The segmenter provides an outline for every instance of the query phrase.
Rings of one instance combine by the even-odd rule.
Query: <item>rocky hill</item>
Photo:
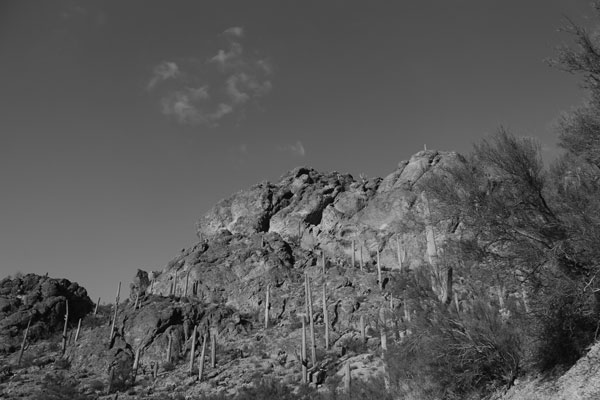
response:
[[[221,201],[197,222],[198,242],[173,258],[161,271],[138,271],[131,284],[131,297],[112,309],[103,306],[92,316],[93,305],[82,288],[67,281],[29,275],[0,282],[0,362],[0,391],[2,398],[100,398],[112,392],[122,398],[198,398],[211,394],[233,395],[262,381],[274,381],[299,390],[305,365],[308,379],[316,390],[337,392],[347,384],[347,366],[356,391],[351,395],[364,398],[368,385],[376,385],[372,398],[385,396],[387,384],[385,348],[409,334],[408,325],[416,310],[430,305],[406,296],[408,276],[424,270],[437,299],[468,304],[468,295],[455,275],[454,297],[449,299],[448,272],[439,249],[446,239],[461,232],[457,221],[432,221],[430,201],[422,183],[430,176],[444,176],[448,167],[465,162],[458,153],[423,151],[398,165],[396,170],[383,179],[356,179],[344,173],[323,173],[303,166],[287,173],[276,183],[263,182]],[[60,348],[60,337],[67,299],[70,305],[68,328],[72,333],[82,320],[79,334],[70,334],[65,354]],[[303,325],[314,327],[314,346],[311,333],[307,333],[307,354],[302,363]],[[30,317],[32,321],[23,358],[19,364],[21,339]],[[310,311],[306,299],[311,298],[312,318],[303,319]],[[190,354],[194,355],[194,365],[190,367]]]

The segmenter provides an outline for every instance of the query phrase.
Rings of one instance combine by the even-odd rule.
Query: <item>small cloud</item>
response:
[[[181,123],[193,123],[200,122],[205,118],[202,111],[201,103],[209,99],[208,89],[205,85],[204,87],[194,88],[188,88],[170,93],[169,95],[162,99],[162,112],[166,115],[173,115]]]
[[[153,68],[153,75],[147,86],[148,90],[152,90],[156,85],[166,80],[171,79],[177,78],[180,74],[179,68],[175,62],[164,61]]]
[[[209,63],[215,63],[223,70],[227,68],[233,68],[242,64],[242,58],[243,48],[240,44],[236,42],[232,42],[228,50],[224,50],[220,49],[217,54],[208,60]]]
[[[198,63],[198,59],[189,59],[177,62],[165,61],[155,67],[147,86],[148,91],[161,88],[166,90],[161,84],[169,79],[171,91],[162,96],[161,107],[163,114],[173,116],[180,124],[202,124],[213,127],[218,125],[218,121],[227,116],[236,116],[243,118],[246,108],[257,103],[260,98],[268,94],[272,89],[272,83],[269,78],[273,71],[272,65],[268,60],[247,55],[241,42],[245,34],[243,27],[232,27],[223,32],[227,39],[227,46],[202,63]],[[210,83],[210,95],[207,91]]]
[[[258,60],[257,63],[256,63],[259,68],[263,70],[266,75],[268,75],[272,74],[273,70],[273,68],[271,64],[268,60],[264,59],[260,60]]]
[[[297,141],[295,144],[289,144],[284,146],[280,146],[279,145],[278,150],[284,152],[288,152],[295,156],[300,157],[305,157],[306,153],[305,149],[301,141]]]
[[[243,27],[230,27],[223,32],[223,35],[227,36],[242,37],[244,36],[244,31]]]
[[[208,115],[210,121],[216,121],[220,119],[224,116],[232,112],[233,112],[233,107],[228,104],[223,103],[219,103],[219,104],[214,112],[213,112]]]
[[[261,82],[256,76],[244,72],[240,72],[229,77],[226,82],[226,92],[234,104],[242,104],[246,102],[252,97],[257,98],[265,95],[270,91],[272,86],[270,81],[266,80]]]

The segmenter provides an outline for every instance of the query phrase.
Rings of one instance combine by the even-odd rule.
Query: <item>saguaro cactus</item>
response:
[[[64,354],[66,350],[67,342],[67,330],[68,326],[69,310],[68,300],[66,300],[66,309],[64,319],[63,337],[62,352]]]
[[[96,316],[97,314],[100,302],[100,299],[102,298],[99,297],[97,302],[95,306],[95,309],[93,315]]]
[[[177,288],[178,283],[177,278],[178,280],[178,272],[179,271],[175,270],[174,281],[173,289],[173,293],[176,297],[177,296],[177,292],[178,286]]]
[[[110,333],[109,341],[112,341],[113,335],[114,333],[117,316],[119,302],[120,298],[121,282],[119,282],[118,287],[117,294],[115,299],[115,303],[113,316]]]
[[[211,331],[211,368],[215,368],[216,366],[216,335],[217,331],[216,328],[212,328]]]
[[[23,355],[27,341],[28,333],[32,319],[31,315],[30,318],[28,322],[28,324],[24,333],[23,339],[20,350],[18,359],[17,364],[18,368],[20,366]]]
[[[324,279],[323,286],[322,301],[323,315],[323,319],[325,327],[325,349],[329,351],[329,322],[327,305],[326,292],[326,287],[327,283],[326,279]]]
[[[453,292],[453,268],[451,267],[447,267],[446,286],[446,290],[444,296],[444,303],[448,305],[452,302]]]
[[[363,261],[363,246],[361,245],[359,249],[360,263],[360,270],[363,271],[364,262]]]
[[[172,352],[172,339],[173,339],[171,334],[169,334],[168,337],[167,353],[166,362],[171,362]]]
[[[355,257],[356,253],[355,248],[355,240],[352,240],[352,255],[351,259],[352,259],[351,263],[351,267],[354,268],[355,266]]]
[[[351,389],[351,374],[350,363],[348,360],[345,365],[345,380],[344,385],[345,383],[345,392],[349,394]]]
[[[454,292],[454,300],[457,313],[460,313],[460,306],[459,302],[458,293],[456,292]]]
[[[400,242],[399,238],[396,238],[397,250],[397,256],[399,268],[400,271],[402,271],[403,265],[403,261],[401,251]]]
[[[193,331],[191,342],[190,362],[189,367],[189,374],[191,375],[193,371],[194,359],[195,355],[196,341],[197,330],[197,326],[195,324]]]
[[[311,359],[313,367],[316,363],[316,347],[314,331],[314,323],[312,301],[312,295],[310,283],[310,280],[307,274],[305,276],[306,291],[307,301],[306,299],[308,310],[308,315],[310,327],[311,343]]]
[[[186,297],[187,299],[188,291],[188,284],[190,271],[188,271],[186,275],[185,286],[184,293],[184,297]]]
[[[308,361],[307,360],[306,337],[306,323],[305,319],[307,314],[298,314],[302,319],[302,331],[301,354],[302,376],[302,383],[307,383],[307,365]]]
[[[364,343],[366,340],[365,324],[364,317],[362,314],[360,317],[360,326],[361,338]]]
[[[200,357],[199,362],[199,371],[198,380],[201,381],[202,379],[203,372],[204,366],[204,362],[206,346],[207,339],[207,335],[206,332],[203,336],[203,340]]]
[[[270,298],[270,285],[267,285],[266,292],[265,311],[265,317],[264,324],[266,330],[268,328],[269,318]]]
[[[411,317],[410,306],[408,303],[407,298],[405,292],[404,295],[403,303],[404,313],[404,318],[406,322],[411,322]]]
[[[139,367],[139,363],[141,348],[141,344],[137,349],[135,353],[135,355],[132,372],[132,385],[135,384],[137,373]]]
[[[380,254],[379,247],[377,247],[377,263],[378,277],[378,281],[380,289],[383,290],[383,286],[382,275],[380,260]]]
[[[80,317],[79,319],[76,334],[74,340],[75,343],[76,341],[77,343],[80,332],[82,319]]]

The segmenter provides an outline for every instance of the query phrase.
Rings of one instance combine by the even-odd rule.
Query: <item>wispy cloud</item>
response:
[[[228,69],[238,68],[244,64],[243,53],[243,49],[242,45],[236,42],[231,42],[229,48],[226,50],[220,49],[215,56],[211,57],[208,62],[216,64],[220,69],[224,71]]]
[[[228,36],[226,35],[237,37],[243,37],[244,35],[244,29],[245,28],[237,26],[239,27],[231,27],[227,29],[222,34]]]
[[[199,64],[197,59],[187,65],[183,62],[165,61],[155,67],[147,85],[149,91],[167,90],[161,100],[161,110],[166,115],[173,116],[180,124],[200,124],[214,127],[225,117],[243,116],[248,105],[254,104],[273,89],[270,77],[273,73],[273,68],[268,59],[247,55],[242,42],[245,35],[243,27],[232,27],[221,33],[225,46]],[[173,81],[168,85],[162,85],[166,81]]]
[[[290,153],[295,156],[300,157],[305,157],[306,153],[305,147],[304,146],[301,141],[297,141],[296,143],[282,146],[278,146],[278,150],[282,152],[286,152]]]
[[[166,80],[170,79],[177,78],[180,74],[179,68],[175,62],[164,61],[156,66],[153,70],[153,75],[149,82],[147,86],[148,90],[152,90],[156,85]]]
[[[207,102],[210,98],[207,87],[203,86],[198,88],[187,88],[173,92],[163,98],[161,102],[162,108],[162,112],[167,115],[172,115],[181,123],[192,123],[203,122],[204,114],[201,110],[200,104]]]

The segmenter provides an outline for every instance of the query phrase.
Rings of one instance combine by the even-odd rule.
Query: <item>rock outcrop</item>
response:
[[[189,397],[212,392],[230,393],[261,378],[269,377],[285,383],[296,384],[300,379],[301,314],[306,313],[304,281],[310,281],[317,360],[308,373],[316,384],[337,381],[336,375],[344,363],[350,363],[357,379],[369,380],[384,373],[380,349],[384,340],[398,339],[403,330],[402,321],[391,316],[402,307],[410,314],[402,299],[390,288],[405,285],[407,271],[429,266],[437,260],[436,246],[444,241],[448,233],[443,224],[432,224],[428,216],[430,205],[422,194],[426,177],[443,173],[445,168],[464,161],[457,153],[424,151],[403,162],[388,177],[356,180],[349,174],[323,173],[303,166],[287,173],[276,183],[264,182],[221,201],[197,222],[199,241],[176,256],[160,271],[137,271],[132,283],[130,296],[118,309],[114,336],[110,339],[111,311],[105,310],[84,322],[79,342],[70,342],[65,355],[74,370],[82,371],[81,384],[94,394],[94,386],[114,390],[132,385],[135,354],[140,353],[138,382],[154,382],[145,394],[157,389],[157,381],[167,393],[180,392]],[[93,307],[86,294],[66,281],[56,286],[41,279],[34,284],[1,282],[0,290],[21,293],[21,297],[0,297],[0,312],[19,313],[6,329],[14,339],[27,324],[28,312],[51,292],[53,297],[62,299],[51,313],[44,311],[36,321],[46,321],[55,330],[62,321],[63,303],[67,299],[78,307],[71,317],[74,322]],[[205,380],[197,382],[188,375],[184,360],[189,360],[194,326],[198,331],[195,345],[197,358],[203,337],[213,338],[217,349],[215,365],[205,366]],[[328,318],[330,348],[325,350],[325,310]],[[265,304],[269,292],[268,325],[265,329]],[[39,301],[27,296],[39,292]],[[15,384],[9,390],[19,390]]]
[[[77,325],[77,321],[93,309],[93,303],[89,298],[85,289],[77,284],[66,279],[55,279],[33,274],[28,274],[14,279],[6,278],[0,281],[0,352],[8,352],[13,351],[22,339],[22,333],[31,319],[29,337],[33,339],[46,338],[63,328],[67,300],[69,303],[69,323]]]

